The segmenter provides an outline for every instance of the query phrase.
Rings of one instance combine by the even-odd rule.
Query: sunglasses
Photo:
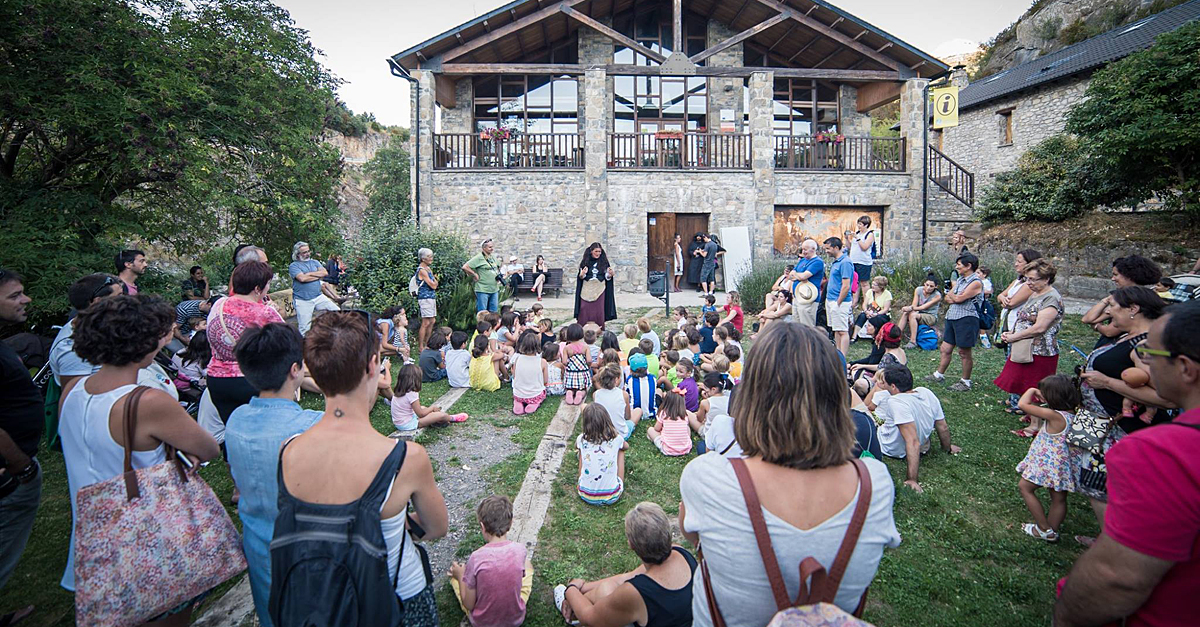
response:
[[[102,295],[106,295],[110,286],[120,284],[122,290],[122,294],[128,294],[128,286],[122,281],[112,276],[107,276],[102,284],[95,289],[90,298],[89,301],[96,299]]]

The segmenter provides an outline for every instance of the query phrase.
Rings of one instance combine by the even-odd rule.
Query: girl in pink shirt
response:
[[[676,388],[665,392],[659,402],[655,426],[647,431],[648,437],[664,455],[673,456],[680,456],[689,454],[691,450],[691,432],[687,416],[683,390]]]

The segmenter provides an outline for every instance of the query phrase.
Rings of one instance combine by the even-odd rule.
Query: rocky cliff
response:
[[[986,45],[972,78],[979,78],[995,74],[1048,53],[1087,39],[1121,25],[1135,21],[1181,3],[1186,0],[1036,0],[1021,18],[1000,33]]]
[[[378,150],[388,145],[393,135],[385,130],[381,132],[370,128],[365,134],[353,137],[343,135],[335,131],[327,130],[323,138],[324,142],[337,148],[341,154],[345,164],[339,190],[339,206],[345,216],[344,236],[348,239],[354,239],[360,231],[367,204],[366,186],[369,179],[363,171],[364,164],[372,158]]]

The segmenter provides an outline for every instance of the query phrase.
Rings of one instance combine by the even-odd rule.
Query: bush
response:
[[[1057,221],[1080,215],[1096,207],[1102,200],[1126,195],[1121,188],[1121,184],[1108,173],[1102,162],[1090,158],[1077,139],[1072,136],[1062,134],[1048,137],[1021,157],[1015,170],[998,174],[992,184],[983,190],[982,196],[974,214],[984,222],[1041,220],[1046,221]]]
[[[1040,38],[1046,40],[1052,40],[1056,38],[1062,25],[1062,19],[1059,17],[1054,17],[1042,21],[1037,24],[1034,29],[1034,34]]]
[[[769,258],[767,259],[757,259],[753,262],[751,271],[742,276],[736,287],[746,314],[755,314],[760,312],[766,295],[783,272],[794,264],[785,260]]]
[[[913,292],[932,272],[937,278],[940,291],[943,287],[943,281],[949,278],[954,268],[954,260],[948,247],[942,247],[935,251],[927,252],[924,256],[914,255],[876,260],[872,276],[887,276],[889,280],[888,288],[893,294],[893,307],[897,309],[910,303]],[[992,271],[990,278],[996,291],[1004,289],[1016,277],[1011,255],[984,254],[980,256],[980,267],[987,267]]]

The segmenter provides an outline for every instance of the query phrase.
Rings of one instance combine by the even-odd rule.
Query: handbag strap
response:
[[[124,447],[124,471],[123,475],[127,494],[127,502],[140,497],[140,491],[136,473],[132,466],[133,443],[137,424],[138,408],[142,396],[152,388],[144,386],[138,386],[128,394],[123,413]],[[188,480],[186,473],[181,461],[177,457],[175,448],[168,444],[164,443],[166,456],[168,461],[173,461],[184,483]]]

